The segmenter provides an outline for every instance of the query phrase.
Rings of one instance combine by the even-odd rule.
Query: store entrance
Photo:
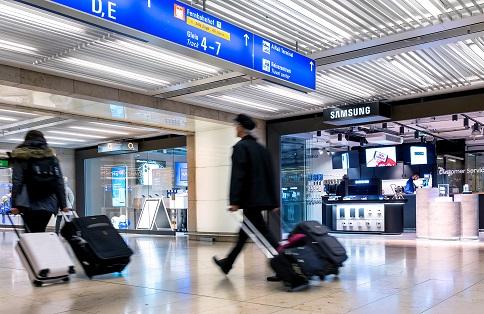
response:
[[[450,197],[463,193],[484,191],[484,112],[473,112],[462,114],[441,116],[402,121],[375,123],[365,125],[337,127],[330,129],[281,136],[281,162],[282,234],[289,233],[299,221],[316,220],[331,227],[333,231],[345,231],[384,234],[416,230],[416,189],[438,187]]]

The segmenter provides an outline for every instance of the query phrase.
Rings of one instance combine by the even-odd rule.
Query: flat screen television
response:
[[[366,160],[366,167],[370,168],[377,167],[389,167],[397,165],[396,147],[392,146],[393,147],[388,147],[368,148],[365,150]]]
[[[428,164],[428,152],[427,147],[423,146],[411,146],[410,149],[410,164],[413,165],[424,165]]]

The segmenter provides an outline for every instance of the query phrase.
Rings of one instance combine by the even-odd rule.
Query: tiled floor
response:
[[[338,280],[330,277],[325,282],[315,283],[310,290],[296,293],[286,293],[279,283],[265,283],[265,276],[271,273],[263,256],[253,244],[249,246],[230,275],[226,278],[212,264],[211,257],[216,254],[222,256],[229,248],[228,244],[218,243],[188,242],[183,238],[174,238],[142,236],[129,236],[127,240],[136,253],[130,265],[122,275],[105,275],[89,281],[80,271],[69,284],[60,284],[38,288],[32,287],[13,249],[15,240],[14,233],[0,231],[0,313],[71,313],[75,314],[96,313],[102,314],[119,313],[224,313],[301,313],[454,313],[484,313],[484,242],[433,242],[414,239],[411,235],[387,237],[377,236],[347,236],[339,237],[351,255]]]

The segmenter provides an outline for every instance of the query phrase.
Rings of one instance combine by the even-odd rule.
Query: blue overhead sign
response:
[[[133,29],[221,59],[260,73],[267,77],[275,78],[279,81],[290,83],[308,89],[314,90],[316,82],[314,61],[296,52],[266,40],[261,37],[207,13],[175,0],[52,0],[50,1]],[[270,46],[270,54],[267,54],[265,46],[268,42]]]
[[[315,61],[292,50],[263,38],[257,35],[254,35],[254,68],[255,70],[272,76],[282,80],[288,81],[301,86],[314,90],[316,88]]]

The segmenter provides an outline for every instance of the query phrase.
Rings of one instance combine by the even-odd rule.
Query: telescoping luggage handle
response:
[[[13,222],[10,216],[10,212],[7,212],[6,215],[8,218],[18,238],[19,239],[20,239],[20,235],[17,229],[17,228]],[[24,226],[24,227],[27,232],[29,231],[28,227],[25,223]]]
[[[62,214],[63,218],[66,222],[70,222],[71,220],[71,219],[67,217],[66,212],[62,211],[61,212],[61,216]],[[79,217],[77,213],[76,210],[72,209],[70,211],[72,212],[74,217],[76,218],[80,218]]]
[[[244,232],[257,244],[267,258],[272,258],[278,255],[277,251],[257,229],[252,223],[249,219],[247,219],[244,214],[241,227]]]

